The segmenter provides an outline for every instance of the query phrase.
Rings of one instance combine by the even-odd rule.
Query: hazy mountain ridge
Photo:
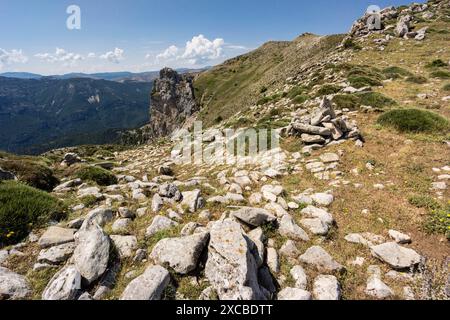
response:
[[[0,149],[13,152],[26,153],[39,153],[54,148],[79,144],[94,143],[104,143],[116,141],[114,131],[135,128],[147,123],[149,119],[149,99],[152,83],[129,82],[123,83],[102,80],[86,79],[81,78],[62,80],[47,78],[26,80],[0,77],[0,134],[4,137],[0,143]]]

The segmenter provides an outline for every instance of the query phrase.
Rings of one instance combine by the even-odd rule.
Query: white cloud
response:
[[[15,63],[25,63],[28,61],[28,57],[25,56],[21,50],[12,49],[11,51],[3,50],[5,49],[0,48],[0,70],[3,66],[3,65]]]
[[[198,35],[191,40],[187,42],[184,54],[182,56],[183,59],[188,59],[194,62],[194,64],[204,61],[213,60],[221,57],[223,49],[224,41],[223,39],[219,38],[212,41],[209,40],[202,35]]]
[[[92,52],[88,54],[87,57],[90,58],[95,58],[96,56],[96,54]]]
[[[183,49],[181,49],[173,45],[155,57],[157,62],[170,61],[177,61],[180,63],[195,65],[199,65],[221,58],[222,56],[225,43],[223,39],[219,38],[212,41],[208,39],[202,34],[193,37],[192,40],[188,41]],[[147,55],[147,59],[152,56]]]
[[[63,62],[63,63],[68,65],[72,65],[78,61],[81,61],[85,59],[81,54],[73,53],[72,52],[68,52],[64,49],[60,48],[56,48],[56,50],[54,54],[48,53],[39,53],[34,56],[42,60],[52,63],[59,62]]]
[[[167,60],[171,59],[176,58],[179,52],[179,48],[173,45],[168,48],[162,53],[158,55],[157,55],[156,59],[159,60]],[[151,57],[149,56],[151,55],[147,55],[147,58]]]
[[[101,59],[104,59],[117,64],[121,62],[124,58],[123,53],[124,55],[124,50],[119,48],[115,48],[114,51],[110,51],[100,56]]]

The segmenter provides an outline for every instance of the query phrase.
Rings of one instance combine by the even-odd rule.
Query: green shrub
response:
[[[303,94],[305,92],[306,88],[302,86],[296,86],[289,91],[287,95],[288,98],[293,99],[299,95]]]
[[[360,104],[362,105],[371,106],[374,108],[382,108],[395,105],[396,104],[395,100],[392,99],[380,93],[376,92],[363,92],[357,94],[360,100]]]
[[[308,100],[309,98],[309,96],[305,95],[299,95],[295,97],[292,101],[297,104],[301,104]]]
[[[428,79],[426,77],[422,76],[413,75],[408,77],[407,76],[406,81],[409,82],[419,84],[423,84],[428,82]]]
[[[360,100],[356,95],[352,94],[340,94],[333,97],[333,102],[337,105],[338,109],[342,109],[346,108],[352,110],[356,110],[360,105]]]
[[[431,197],[426,195],[416,195],[415,196],[411,196],[408,200],[410,204],[418,208],[424,208],[428,210],[435,210],[440,208],[440,204],[435,200]]]
[[[392,66],[384,69],[382,71],[386,78],[391,78],[395,79],[403,77],[408,77],[413,76],[413,74],[405,69],[396,66]]]
[[[447,205],[446,208],[442,208],[431,211],[428,216],[424,224],[424,228],[426,232],[433,234],[434,233],[442,234],[446,236],[449,241],[450,239],[450,205]]]
[[[417,109],[397,109],[388,112],[380,116],[378,120],[379,124],[384,126],[391,127],[401,132],[410,132],[415,133],[424,132],[426,133],[441,132],[449,129],[449,123],[446,119],[439,115],[429,111]]]
[[[449,66],[448,65],[447,63],[440,59],[437,59],[433,61],[426,65],[426,67],[431,68],[437,68]]]
[[[435,78],[446,79],[450,79],[450,72],[442,70],[438,70],[431,73],[431,76]]]
[[[346,39],[343,44],[343,47],[346,49],[361,50],[362,48],[361,46],[353,41],[353,39],[349,39],[351,38],[347,39]]]
[[[364,76],[350,76],[348,79],[351,86],[355,87],[356,88],[360,88],[374,86],[383,86],[382,82],[376,79],[370,77]]]
[[[76,172],[77,177],[85,181],[92,181],[96,183],[101,186],[106,186],[110,185],[117,184],[117,179],[114,174],[109,171],[99,167],[91,166],[85,166]]]
[[[450,91],[450,83],[445,85],[444,85],[442,89],[445,91]]]
[[[0,182],[0,246],[10,245],[18,242],[22,240],[26,237],[33,227],[37,227],[45,225],[50,219],[59,220],[63,218],[64,208],[61,202],[45,192],[14,181]]]
[[[36,161],[31,160],[27,159],[16,159],[8,160],[0,159],[0,167],[5,170],[12,172],[16,175],[19,180],[33,187],[46,191],[51,191],[59,182],[55,176],[52,170],[43,164]]]
[[[317,96],[321,96],[333,94],[338,93],[341,89],[341,87],[335,85],[329,84],[325,84],[327,85],[323,85],[319,90],[318,89]]]

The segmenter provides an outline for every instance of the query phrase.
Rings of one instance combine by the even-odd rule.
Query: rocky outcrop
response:
[[[150,129],[150,133],[152,137],[160,137],[169,135],[182,126],[185,120],[198,110],[195,99],[192,75],[181,75],[169,68],[161,69],[159,79],[155,80],[151,96]]]

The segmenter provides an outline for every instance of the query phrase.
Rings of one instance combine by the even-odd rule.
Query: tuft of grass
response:
[[[355,42],[353,41],[355,40],[348,38],[350,39],[346,39],[343,44],[343,47],[346,49],[360,50],[363,48],[360,45]]]
[[[85,166],[76,172],[77,177],[85,181],[92,181],[96,183],[101,186],[107,186],[117,184],[117,179],[114,174],[109,171],[99,167],[93,166]]]
[[[391,66],[382,70],[383,74],[388,78],[396,79],[404,77],[409,77],[413,76],[413,74],[407,70],[400,67],[395,66]]]
[[[15,181],[0,182],[0,246],[13,244],[23,240],[34,227],[38,227],[44,225],[51,220],[60,220],[64,216],[65,209],[62,203],[52,196],[45,192]]]
[[[433,61],[426,65],[427,68],[437,68],[444,67],[448,66],[448,64],[442,60],[441,59],[437,59]]]
[[[450,92],[450,83],[449,83],[445,85],[444,85],[442,89],[443,91],[447,91]]]
[[[413,75],[406,78],[407,83],[408,82],[418,84],[423,84],[428,82],[428,79],[426,77],[422,76]]]
[[[436,200],[429,196],[425,195],[413,195],[415,196],[410,196],[408,200],[410,204],[418,208],[424,208],[428,210],[435,210],[441,207],[440,206],[440,205]]]
[[[383,86],[382,82],[376,79],[366,76],[350,76],[348,79],[350,85],[356,88],[360,88],[374,86]]]
[[[442,70],[439,70],[435,71],[430,74],[433,78],[446,79],[450,79],[450,72]]]
[[[393,128],[400,132],[415,133],[438,133],[449,129],[449,124],[448,120],[437,114],[432,112],[418,109],[395,109],[397,110],[392,110],[380,116],[377,122],[380,125]]]
[[[331,84],[325,84],[318,90],[317,95],[317,96],[321,96],[334,94],[339,92],[342,89],[339,86]]]
[[[287,95],[288,98],[293,99],[298,96],[304,94],[306,88],[302,86],[296,86],[289,91]]]
[[[295,97],[292,101],[297,104],[301,104],[308,100],[309,98],[309,96],[305,95],[299,95]]]
[[[352,110],[356,110],[360,105],[360,100],[356,95],[352,94],[341,94],[334,96],[333,101],[336,105],[337,105],[338,109],[342,109],[346,108]]]
[[[396,105],[396,101],[380,93],[376,92],[364,92],[356,94],[359,98],[362,105],[371,106],[375,108],[382,108]]]

